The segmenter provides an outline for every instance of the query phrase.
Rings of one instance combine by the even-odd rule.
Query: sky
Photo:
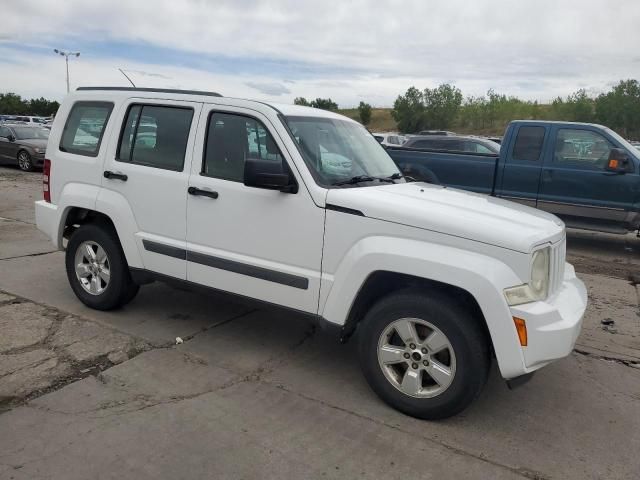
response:
[[[640,78],[640,3],[636,0],[328,0],[303,0],[0,0],[2,15],[0,34],[0,92],[14,92],[26,98],[40,97],[61,100],[66,93],[64,58],[53,53],[53,48],[82,52],[69,60],[71,89],[81,86],[131,86],[117,68],[122,68],[137,86],[207,90],[227,96],[291,103],[295,97],[330,97],[342,107],[353,107],[361,101],[386,108],[411,85],[421,89],[453,82],[465,95],[482,96],[490,88],[500,93],[545,102],[583,88],[593,95],[605,91],[621,79]]]

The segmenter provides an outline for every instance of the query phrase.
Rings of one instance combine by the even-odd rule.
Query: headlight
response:
[[[508,304],[512,306],[535,301],[544,300],[548,294],[550,265],[550,247],[535,251],[532,258],[531,275],[530,281],[526,284],[505,289],[504,293]]]
[[[37,153],[44,153],[45,149],[37,147],[34,147],[34,151]]]

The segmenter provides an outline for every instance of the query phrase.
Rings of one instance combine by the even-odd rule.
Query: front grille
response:
[[[564,269],[566,253],[566,238],[563,238],[561,241],[551,246],[550,259],[550,287],[549,294],[553,295],[561,288],[564,277]]]

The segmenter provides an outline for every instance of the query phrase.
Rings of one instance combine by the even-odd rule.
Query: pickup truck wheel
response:
[[[426,419],[437,419],[449,417],[462,411],[478,396],[487,379],[490,365],[489,348],[485,333],[470,312],[456,304],[447,296],[409,290],[393,294],[381,300],[372,307],[360,324],[359,347],[361,365],[365,376],[373,390],[389,405],[411,416]]]
[[[127,263],[116,235],[111,227],[95,224],[87,224],[81,226],[71,237],[67,246],[65,261],[68,279],[75,294],[85,305],[98,310],[110,310],[121,306],[129,302],[137,293],[139,286],[133,283],[129,272]]]

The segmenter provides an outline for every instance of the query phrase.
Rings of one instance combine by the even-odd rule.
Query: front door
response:
[[[205,106],[198,131],[187,200],[187,279],[193,282],[307,312],[317,313],[318,305],[325,210],[316,206],[292,163],[283,152],[287,152],[276,130],[267,118],[254,110],[232,107]],[[296,193],[288,193],[245,186],[243,182],[244,164],[247,157],[282,162],[295,177],[299,187]]]
[[[577,126],[570,128],[554,128],[556,143],[551,146],[543,170],[537,207],[565,218],[568,224],[582,227],[595,226],[625,227],[634,199],[638,194],[639,179],[636,165],[633,172],[621,174],[605,170],[610,151],[615,145],[600,132],[584,127]]]
[[[10,162],[13,164],[17,163],[17,148],[15,142],[11,142],[8,137],[13,134],[10,129],[4,126],[0,126],[0,163],[5,163]]]
[[[186,227],[186,192],[196,129],[202,103],[148,99],[140,100],[132,99],[125,103],[116,115],[118,142],[111,142],[104,168],[103,189],[102,195],[112,194],[112,202],[116,202],[122,209],[131,209],[137,225],[136,237],[145,269],[181,279],[186,277],[185,245]]]

